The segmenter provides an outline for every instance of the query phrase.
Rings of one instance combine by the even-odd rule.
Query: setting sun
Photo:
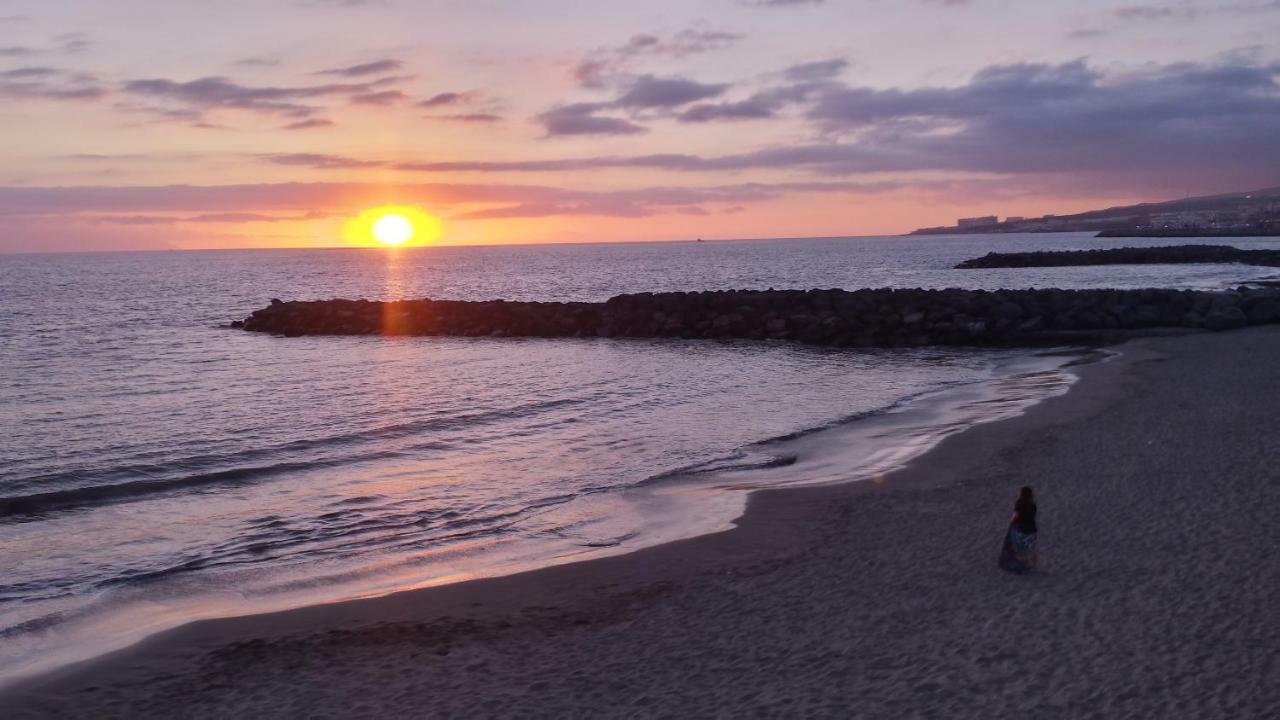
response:
[[[430,244],[439,240],[443,233],[443,224],[439,218],[412,206],[387,205],[366,210],[348,222],[345,231],[346,240],[354,245],[395,247]]]
[[[387,245],[401,245],[413,237],[415,228],[409,219],[400,214],[390,213],[379,218],[374,224],[372,230],[373,236],[380,242]]]

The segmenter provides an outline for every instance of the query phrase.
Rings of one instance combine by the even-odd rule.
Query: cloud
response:
[[[729,84],[706,84],[678,77],[661,78],[650,75],[643,75],[631,81],[615,99],[607,102],[577,103],[559,106],[535,117],[545,128],[547,137],[578,135],[623,135],[647,132],[646,128],[628,119],[599,115],[609,111],[624,111],[632,115],[649,110],[669,111],[692,102],[720,95],[728,88]]]
[[[610,104],[614,107],[633,109],[669,108],[720,95],[728,88],[729,84],[705,84],[677,77],[669,78],[659,78],[648,74],[638,78],[616,99]]]
[[[418,103],[416,106],[426,108],[433,108],[463,104],[470,102],[476,98],[476,94],[471,92],[442,92]]]
[[[385,167],[403,172],[476,173],[574,172],[639,168],[681,173],[796,171],[834,177],[893,172],[950,172],[1057,178],[1058,187],[1097,184],[1104,175],[1114,184],[1143,182],[1150,188],[1185,182],[1187,188],[1261,187],[1280,183],[1280,134],[1275,131],[1280,112],[1280,63],[1266,64],[1244,59],[1212,64],[1183,63],[1145,66],[1136,71],[1105,73],[1083,62],[1000,65],[986,68],[961,85],[904,90],[823,84],[807,88],[805,116],[827,134],[828,140],[709,156],[678,153],[491,161],[385,162]],[[586,103],[557,109],[555,118],[545,118],[552,134],[641,133],[645,129],[625,119],[602,116],[611,109],[608,103]],[[765,115],[770,107],[724,103],[708,106],[692,104],[676,117],[687,122]]]
[[[392,105],[404,100],[408,97],[404,92],[397,90],[385,90],[358,94],[351,96],[351,102],[354,104],[378,106],[387,106]]]
[[[280,65],[282,61],[278,58],[270,57],[255,56],[241,59],[232,64],[243,67],[275,67]]]
[[[680,121],[699,123],[720,120],[760,119],[773,117],[780,104],[766,93],[758,93],[745,100],[715,104],[701,104],[692,106],[678,116]]]
[[[89,101],[104,98],[110,92],[94,76],[47,67],[20,67],[0,73],[0,98],[19,100]]]
[[[46,78],[62,74],[59,70],[47,67],[22,67],[0,72],[0,79],[10,80],[13,79],[23,79]]]
[[[711,121],[765,119],[774,117],[777,112],[786,106],[807,101],[825,85],[817,83],[798,83],[798,84],[767,89],[756,93],[744,100],[732,102],[698,104],[690,107],[676,116],[682,122],[702,123]]]
[[[1180,18],[1194,18],[1197,14],[1197,9],[1189,4],[1182,4],[1177,6],[1163,5],[1136,5],[1119,7],[1113,11],[1116,17],[1125,20],[1150,20]]]
[[[830,80],[841,74],[849,65],[848,60],[837,58],[794,65],[784,69],[783,74],[786,79],[798,82],[812,82]]]
[[[727,48],[740,40],[742,36],[736,33],[700,28],[688,28],[665,38],[649,34],[635,34],[621,45],[597,49],[578,62],[573,69],[573,77],[583,87],[601,89],[618,81],[626,69],[636,60],[643,57],[664,56],[680,58]]]
[[[1080,60],[1056,65],[1030,63],[990,67],[974,75],[966,86],[904,90],[847,87],[825,90],[808,115],[830,131],[856,131],[864,141],[844,169],[851,171],[930,169],[1027,173],[1032,172],[1139,171],[1193,176],[1197,173],[1226,172],[1241,181],[1275,177],[1274,167],[1280,167],[1280,137],[1274,120],[1280,113],[1280,64],[1229,63],[1215,64],[1177,63],[1107,76]]]
[[[550,215],[593,215],[636,217],[666,213],[691,213],[711,207],[734,206],[777,199],[788,195],[823,193],[850,194],[882,193],[906,186],[902,182],[832,182],[750,183],[704,187],[648,187],[624,190],[590,191],[535,185],[476,184],[424,184],[389,186],[384,183],[288,183],[216,186],[50,187],[0,187],[0,216],[36,216],[84,219],[119,224],[159,224],[177,222],[258,222],[257,214],[276,216],[300,212],[306,215],[278,219],[306,219],[320,214],[349,212],[378,203],[417,204],[439,209],[457,209],[454,218],[544,217]],[[198,215],[177,217],[155,213],[194,213]]]
[[[575,103],[554,108],[541,114],[536,118],[544,127],[548,137],[559,136],[590,135],[629,135],[647,132],[646,128],[621,118],[597,116],[595,113],[612,107],[607,103]]]
[[[470,123],[494,123],[502,121],[502,117],[496,114],[482,113],[470,113],[439,115],[426,115],[423,119]]]
[[[1235,2],[1221,2],[1202,5],[1197,5],[1185,0],[1177,3],[1158,3],[1122,6],[1112,12],[1118,18],[1125,21],[1155,21],[1170,20],[1189,21],[1204,16],[1218,15],[1245,16],[1276,11],[1280,11],[1280,0],[1242,0]]]
[[[336,124],[331,120],[320,118],[311,118],[283,125],[281,129],[286,130],[305,130],[332,127]]]
[[[224,77],[212,76],[185,82],[163,79],[148,79],[127,81],[123,86],[124,92],[179,104],[183,107],[175,111],[148,107],[144,109],[164,117],[179,119],[191,117],[201,118],[204,112],[217,109],[232,109],[299,119],[305,119],[318,111],[317,107],[304,104],[299,101],[338,96],[344,96],[356,102],[362,97],[367,103],[372,95],[389,91],[380,89],[396,78],[383,78],[375,81],[359,83],[341,83],[291,87],[258,87],[243,85]],[[371,100],[386,102],[384,95]]]
[[[268,162],[279,165],[323,169],[347,169],[377,167],[383,165],[380,161],[364,160],[359,160],[336,155],[313,153],[285,153],[281,154],[269,154],[258,156]]]
[[[376,61],[339,68],[323,70],[314,74],[319,75],[331,75],[347,77],[362,77],[370,75],[385,74],[399,69],[404,65],[401,61],[393,59],[384,59]]]

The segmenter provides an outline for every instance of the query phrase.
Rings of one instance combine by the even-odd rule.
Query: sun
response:
[[[360,246],[402,247],[431,244],[439,240],[443,233],[443,224],[439,218],[412,206],[386,205],[365,210],[347,222],[344,232],[347,242]]]
[[[384,244],[394,246],[402,245],[413,237],[415,231],[412,223],[406,216],[394,213],[389,213],[375,220],[372,229],[373,238]]]

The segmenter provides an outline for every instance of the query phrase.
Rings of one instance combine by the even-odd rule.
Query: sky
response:
[[[351,219],[370,207],[403,204],[442,218],[444,245],[875,235],[948,224],[963,216],[1061,214],[1125,203],[1280,186],[1280,0],[1072,0],[648,0],[644,2],[545,0],[0,0],[0,252],[343,246]]]

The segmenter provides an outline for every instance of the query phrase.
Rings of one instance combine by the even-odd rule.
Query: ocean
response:
[[[624,292],[719,289],[909,287],[1226,288],[1267,274],[1259,268],[1208,265],[954,270],[955,262],[995,251],[1181,244],[1189,240],[1098,240],[1083,233],[451,248],[216,251],[0,256],[0,681],[92,656],[188,621],[362,597],[594,557],[729,528],[753,489],[875,478],[973,423],[1010,416],[1070,386],[1072,351],[955,349],[838,350],[764,341],[321,337],[279,338],[225,328],[271,299],[412,298],[599,301]],[[1242,247],[1280,247],[1276,238],[1205,240]]]

